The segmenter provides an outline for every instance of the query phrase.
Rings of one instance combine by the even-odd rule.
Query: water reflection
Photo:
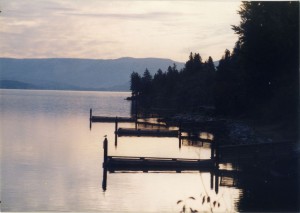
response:
[[[211,190],[214,190],[217,195],[219,191],[220,181],[219,177],[220,171],[216,170],[212,170],[212,172],[201,172],[201,170],[199,170],[200,173],[205,174],[207,173],[210,174],[210,186]],[[103,166],[103,172],[102,187],[103,191],[106,191],[107,189],[107,178],[108,178],[107,174],[108,172],[107,167]],[[118,173],[125,174],[134,174],[138,173],[137,171],[125,170],[119,170],[110,172],[112,174]],[[142,171],[142,168],[140,172],[147,173],[165,173],[163,174],[169,173],[173,173],[169,171],[165,171],[165,172],[160,170],[156,171],[155,170],[149,171]],[[183,171],[176,171],[174,170],[175,173],[196,173],[193,171],[187,171],[181,172]]]
[[[146,211],[141,208],[141,204],[136,202],[141,198],[147,200],[147,211],[159,212],[167,207],[168,211],[175,212],[179,212],[182,210],[182,206],[176,203],[180,200],[184,200],[190,197],[194,197],[192,207],[200,212],[206,211],[210,211],[210,206],[215,201],[220,203],[219,211],[224,212],[234,212],[236,209],[234,202],[239,196],[239,191],[220,186],[218,194],[216,193],[215,189],[210,189],[210,173],[169,173],[145,173],[141,172],[139,173],[112,173],[108,174],[109,183],[106,191],[105,192],[105,196],[109,196],[116,190],[121,187],[133,186],[135,184],[139,184],[139,187],[134,187],[129,191],[119,191],[119,193],[115,195],[114,199],[119,200],[121,205],[125,202],[131,200],[130,198],[134,198],[135,202],[132,204],[127,204],[132,213],[138,211],[142,212]],[[206,202],[202,204],[202,200],[205,195],[206,199],[210,197],[211,204],[206,201]]]
[[[232,211],[236,208],[232,204],[228,205],[224,200],[229,198],[224,199],[224,191],[223,187],[220,192],[220,186],[225,187],[230,187],[235,188],[234,184],[231,186],[223,184],[226,182],[226,175],[233,176],[229,174],[229,171],[224,171],[217,168],[210,171],[212,172],[206,172],[198,171],[200,175],[199,184],[202,184],[205,191],[199,190],[196,196],[194,193],[190,194],[195,196],[189,196],[195,202],[191,205],[188,199],[181,199],[177,200],[176,206],[177,212],[182,211],[186,208],[190,208],[194,211],[203,211],[204,208],[208,211]],[[141,173],[133,172],[130,170],[122,170],[114,171],[109,175],[106,167],[103,167],[103,173],[102,188],[106,193],[110,191],[113,185],[107,187],[108,178],[112,178],[116,175],[123,175],[128,176],[128,173],[133,176],[139,175]],[[136,137],[130,137],[128,138],[122,138],[123,141],[130,139],[132,144],[135,140],[134,146],[140,143],[144,144],[143,142],[146,138]],[[198,133],[205,139],[213,140],[213,136],[211,134],[204,132],[206,133]],[[211,154],[210,147],[211,141],[207,147],[207,153]],[[158,175],[157,171],[148,171],[147,169],[146,174],[152,174],[153,172]],[[205,177],[205,181],[209,180],[210,182],[204,186],[203,177]],[[187,182],[185,182],[181,185],[187,185]],[[209,187],[210,185],[210,189],[206,189],[208,184]],[[220,198],[219,192],[223,195]],[[141,168],[141,172],[146,173]],[[161,187],[161,185],[157,185],[156,187]],[[236,193],[237,197],[239,196],[239,193]],[[164,181],[169,182],[169,179]],[[228,202],[231,203],[232,199]],[[189,145],[187,148],[191,148]],[[159,171],[160,174],[163,171]],[[170,175],[170,172],[166,173]],[[185,174],[182,171],[181,174]],[[192,174],[189,171],[188,174]],[[195,183],[192,185],[195,186]],[[115,136],[117,137],[117,133]],[[153,137],[149,139],[153,139]],[[121,181],[125,181],[124,179]],[[124,153],[121,154],[124,155]],[[208,157],[211,158],[211,156]],[[226,166],[229,167],[229,165]]]
[[[94,114],[105,116],[130,116],[130,102],[123,101],[129,94],[121,93],[42,91],[0,90],[1,136],[1,211],[54,211],[141,212],[181,212],[184,203],[194,210],[203,211],[209,211],[220,202],[219,212],[249,211],[260,211],[276,209],[297,210],[299,197],[296,174],[289,172],[297,166],[289,166],[285,171],[270,165],[270,170],[261,170],[261,166],[253,167],[256,163],[250,162],[250,166],[234,162],[229,162],[219,165],[219,176],[216,182],[216,175],[209,172],[155,173],[107,173],[106,181],[107,188],[104,193],[101,185],[105,173],[102,167],[103,157],[103,149],[102,144],[105,134],[110,142],[108,146],[109,154],[116,156],[145,156],[154,157],[210,159],[211,155],[210,143],[206,143],[202,146],[196,146],[182,140],[181,150],[178,145],[178,138],[128,137],[119,137],[115,148],[115,123],[93,123],[92,130],[88,129],[89,109],[93,108]],[[135,124],[122,124],[118,127],[135,128]],[[282,174],[291,174],[291,177],[281,176],[274,178],[277,173]],[[222,170],[231,170],[231,175]],[[216,193],[216,183],[218,183],[218,193]],[[290,162],[283,165],[295,165]],[[201,203],[205,195],[205,203]],[[192,196],[196,199],[187,199]]]
[[[192,211],[198,211],[205,208],[211,211],[220,211],[222,204],[217,199],[213,200],[219,193],[219,188],[241,188],[243,191],[239,191],[238,195],[241,196],[241,201],[236,206],[239,210],[264,211],[265,209],[273,211],[278,210],[289,210],[293,211],[298,208],[297,205],[299,187],[297,168],[297,158],[294,159],[294,163],[293,176],[289,176],[286,180],[278,179],[277,177],[271,176],[267,170],[272,168],[263,168],[268,165],[263,165],[255,166],[262,163],[259,158],[256,162],[252,157],[252,162],[248,163],[237,160],[235,161],[222,162],[219,168],[213,170],[210,174],[210,184],[211,190],[214,190],[216,196],[202,195],[197,198],[191,196],[186,199],[181,199],[177,201],[177,205],[180,206],[180,212],[188,208]],[[206,148],[211,151],[211,142],[214,138],[212,134],[205,132],[200,132],[198,135],[200,139],[199,141],[191,140],[182,140],[185,146],[201,147],[201,149]],[[104,192],[107,188],[107,171],[105,167],[103,170],[103,185],[102,185]],[[280,189],[279,196],[273,196],[272,193],[276,189]],[[275,205],[271,205],[274,197],[279,202]],[[268,195],[272,198],[266,199],[261,193]],[[129,171],[124,170],[118,172],[125,173]],[[292,162],[284,163],[282,165],[288,165]],[[254,206],[248,205],[254,202],[256,203]],[[141,138],[132,138],[135,140],[140,140]],[[206,173],[200,170],[201,175]],[[257,202],[257,199],[265,201]],[[224,210],[228,211],[227,206]],[[259,196],[255,195],[260,192]],[[279,183],[282,187],[278,187]],[[115,175],[115,170],[112,175]],[[191,204],[192,201],[196,203]],[[256,188],[258,185],[259,189]],[[288,194],[292,197],[287,196]],[[281,164],[283,159],[281,159]]]
[[[147,147],[147,156],[158,156],[165,157],[173,153],[174,156],[178,155],[178,151],[170,151],[175,148],[175,139],[169,138],[141,137],[135,136],[119,138],[117,133],[115,135],[115,147],[120,146],[120,148],[111,150],[109,154],[118,153],[122,156],[144,156],[142,150],[139,150],[139,146],[143,146]],[[198,171],[200,175],[199,184],[203,184],[203,177],[210,181],[207,185],[211,188],[202,193],[197,192],[198,198],[195,194],[195,200],[201,200],[205,197],[206,202],[201,202],[201,210],[204,207],[210,209],[212,208],[220,210],[221,208],[228,210],[228,207],[220,202],[219,194],[220,176],[220,171],[217,169],[212,169],[211,172],[206,172]],[[108,175],[108,170],[104,165],[103,170],[102,188],[105,193],[109,193],[114,188],[116,183],[112,179],[116,176],[125,176],[119,180],[125,184],[126,178],[129,174],[133,177],[139,176],[142,173],[133,172],[130,170],[121,170],[113,171]],[[192,149],[198,152],[197,158],[211,159],[210,145],[205,148],[200,150],[197,146]],[[157,129],[163,128],[159,125],[152,125],[157,119],[152,118],[142,121],[144,122],[138,124],[144,128]],[[209,145],[213,139],[212,134],[205,132],[199,133],[199,138],[206,139],[202,143],[208,142]],[[141,172],[148,175],[153,174],[160,176],[162,171],[149,170],[145,170],[141,168]],[[169,179],[159,183],[155,188],[161,188],[161,184],[165,184],[170,181]],[[110,125],[115,126],[115,133],[116,133],[119,126],[117,123]],[[135,124],[122,124],[119,125],[123,127],[135,125]],[[180,150],[182,142],[187,140],[179,140],[179,150]],[[168,153],[163,149],[158,148],[161,147],[168,147]],[[154,153],[149,155],[151,149],[152,147]],[[183,181],[181,184],[186,186],[187,182]],[[187,156],[191,157],[191,152],[189,151]],[[180,210],[176,203],[175,209]],[[161,156],[159,154],[159,150],[163,151]],[[163,172],[163,176],[170,173]],[[231,204],[230,211],[234,209]],[[189,149],[193,147],[189,146],[185,147]],[[108,182],[111,182],[110,186],[108,187]],[[205,154],[198,154],[204,151]],[[111,144],[107,146],[111,149]],[[177,173],[181,171],[179,171],[173,171]],[[196,174],[188,172],[188,174]],[[196,185],[193,182],[193,187]],[[183,171],[181,175],[185,174]],[[128,148],[133,150],[127,150]],[[205,189],[208,186],[204,186]]]

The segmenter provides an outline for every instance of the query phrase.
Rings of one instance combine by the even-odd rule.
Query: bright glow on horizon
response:
[[[237,13],[241,2],[237,1],[133,1],[126,0],[122,1],[110,1],[80,0],[76,1],[66,0],[46,0],[42,1],[34,0],[29,1],[15,0],[3,0],[0,5],[1,9],[0,18],[0,41],[1,57],[28,58],[97,58],[105,59],[127,57],[143,58],[147,57],[168,58],[183,62],[187,60],[190,52],[198,52],[205,61],[210,55],[215,60],[219,60],[224,53],[225,49],[231,50],[238,38],[231,29],[231,25],[237,25],[241,19]]]

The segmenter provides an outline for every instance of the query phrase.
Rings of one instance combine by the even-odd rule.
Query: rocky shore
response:
[[[182,122],[198,123],[202,122],[221,121],[224,123],[224,128],[226,128],[228,139],[228,144],[236,145],[241,144],[267,143],[289,141],[296,140],[296,133],[291,133],[291,130],[286,130],[284,124],[269,124],[261,123],[257,121],[253,121],[245,119],[237,119],[221,117],[202,114],[178,114],[169,119],[175,122],[181,121]]]

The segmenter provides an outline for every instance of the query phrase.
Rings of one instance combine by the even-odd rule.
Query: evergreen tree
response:
[[[146,69],[143,74],[143,76],[141,80],[142,84],[141,88],[141,92],[142,92],[144,96],[149,95],[151,91],[152,77],[152,76],[147,68]]]
[[[136,72],[132,72],[131,77],[130,83],[131,81],[130,88],[131,92],[132,90],[132,95],[134,96],[139,94],[141,91],[141,84],[142,84],[140,75]]]
[[[189,58],[182,70],[178,71],[176,65],[168,67],[166,73],[159,69],[152,79],[150,72],[146,69],[142,78],[137,73],[133,73],[131,77],[131,90],[134,92],[138,91],[140,96],[150,105],[174,107],[181,111],[193,112],[203,105],[211,105],[214,96],[215,106],[219,112],[227,114],[240,114],[246,112],[257,112],[252,115],[259,116],[259,112],[269,114],[269,117],[284,118],[288,113],[290,118],[297,118],[299,91],[299,2],[243,2],[240,11],[241,21],[239,25],[231,27],[240,36],[232,52],[226,50],[216,70],[211,56],[203,63],[199,53],[190,53]]]
[[[299,2],[243,2],[239,13],[241,17],[241,23],[237,26],[233,26],[233,30],[239,35],[239,50],[238,55],[244,76],[246,97],[244,101],[247,107],[260,109],[267,108],[270,113],[269,107],[272,106],[272,110],[273,116],[286,116],[288,112],[292,116],[297,115],[297,107],[299,96]]]
[[[166,97],[165,91],[166,79],[166,75],[160,68],[155,75],[152,82],[152,86],[153,98],[152,102],[155,107],[159,107],[160,105],[164,105],[165,103],[165,95]]]

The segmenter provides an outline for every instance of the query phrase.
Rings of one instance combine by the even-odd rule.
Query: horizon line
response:
[[[181,63],[186,63],[184,62],[178,61],[168,58],[150,57],[140,57],[142,58],[126,56],[117,58],[106,58],[108,59],[100,58],[87,58],[65,57],[48,57],[50,58],[45,57],[33,58],[35,57],[30,58],[26,58],[8,57],[4,57],[0,56],[0,59],[9,59],[26,60],[39,60],[56,59],[64,59],[81,60],[112,60],[129,59],[155,59],[166,60],[170,60],[174,62]]]

